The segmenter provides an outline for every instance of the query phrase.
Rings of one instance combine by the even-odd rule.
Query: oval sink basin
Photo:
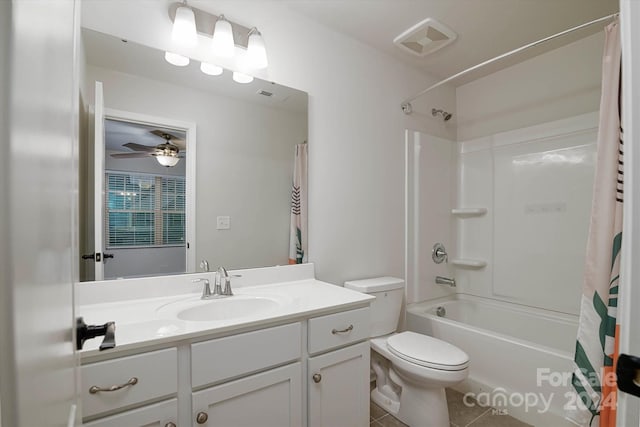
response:
[[[223,298],[207,300],[199,300],[184,301],[166,305],[159,310],[165,313],[186,321],[222,321],[245,317],[260,316],[274,310],[280,306],[276,300],[264,297],[248,296],[239,295]]]

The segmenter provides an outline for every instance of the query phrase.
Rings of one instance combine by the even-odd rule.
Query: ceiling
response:
[[[618,0],[283,0],[288,7],[314,21],[358,40],[439,78],[446,78],[467,68],[524,45],[592,20],[617,12],[619,8]],[[458,34],[458,38],[452,44],[423,58],[419,58],[404,52],[393,44],[393,39],[407,29],[428,17],[437,19]],[[453,82],[455,86],[544,52],[561,46],[601,30],[607,23],[600,23],[532,49]]]
[[[105,148],[107,151],[130,152],[134,152],[123,145],[131,142],[143,145],[154,147],[165,142],[165,139],[151,132],[157,130],[167,133],[175,137],[171,142],[179,148],[182,153],[186,150],[186,132],[179,130],[122,121],[107,119],[105,121]]]

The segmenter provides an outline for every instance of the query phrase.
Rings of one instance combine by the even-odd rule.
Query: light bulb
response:
[[[235,48],[232,26],[231,23],[225,19],[224,15],[220,15],[215,25],[212,41],[212,49],[214,54],[221,57],[233,57]]]
[[[240,72],[234,71],[233,74],[233,80],[238,83],[247,84],[245,83],[250,83],[255,79],[251,76]]]
[[[166,51],[165,54],[165,60],[171,64],[177,66],[187,66],[190,62],[189,58],[172,52]]]
[[[208,75],[217,76],[222,74],[223,72],[223,68],[219,66],[213,64],[202,62],[200,68],[202,72]]]
[[[186,6],[181,6],[176,9],[176,12],[172,30],[172,40],[178,47],[191,48],[197,46],[197,34],[194,11],[190,8]]]
[[[247,54],[249,66],[256,69],[262,69],[267,67],[268,63],[265,45],[261,33],[254,27],[250,32],[248,40]]]

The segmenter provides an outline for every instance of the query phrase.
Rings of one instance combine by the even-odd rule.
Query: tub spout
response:
[[[449,278],[440,276],[436,276],[435,281],[436,284],[447,285],[452,287],[456,287],[456,283],[455,278]]]

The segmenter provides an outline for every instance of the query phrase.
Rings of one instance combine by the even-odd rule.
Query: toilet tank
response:
[[[398,325],[401,310],[404,291],[404,280],[393,277],[379,277],[375,278],[349,281],[345,282],[344,287],[350,289],[375,296],[376,298],[371,305],[371,337],[381,336],[395,332]]]

